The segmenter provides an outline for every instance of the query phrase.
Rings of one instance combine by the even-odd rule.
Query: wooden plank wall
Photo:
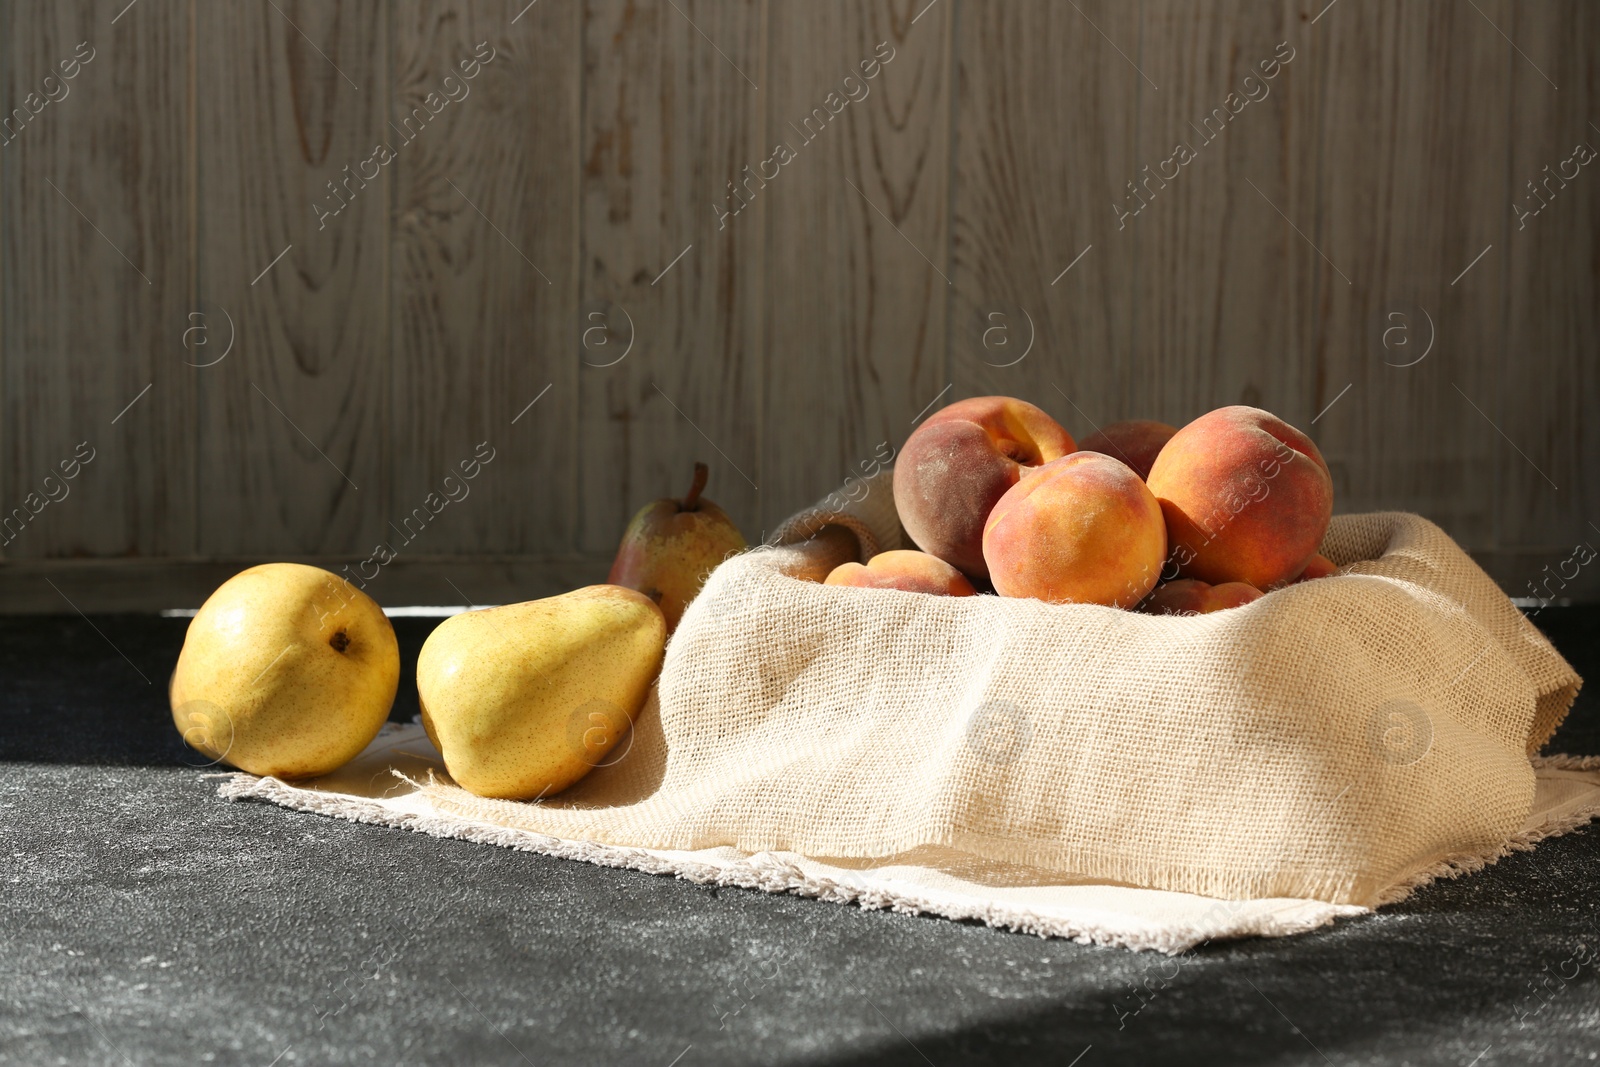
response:
[[[627,517],[650,498],[683,491],[694,459],[712,464],[711,491],[754,540],[905,436],[930,405],[994,391],[1032,398],[1079,436],[1120,417],[1183,421],[1221,403],[1258,403],[1313,433],[1334,469],[1340,510],[1410,508],[1440,521],[1514,593],[1600,596],[1600,564],[1572,569],[1573,546],[1600,536],[1600,169],[1574,160],[1600,143],[1600,16],[1588,0],[1077,0],[140,0],[0,1],[0,507],[14,527],[0,538],[0,607],[17,610],[184,605],[238,561],[292,557],[376,570],[383,601],[489,602],[599,579]]]

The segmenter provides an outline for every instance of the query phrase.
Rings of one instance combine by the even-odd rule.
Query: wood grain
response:
[[[1118,204],[1131,213],[1126,238],[1134,247],[1132,358],[1125,405],[1099,418],[1154,418],[1179,426],[1215,407],[1241,403],[1265,408],[1304,427],[1314,418],[1307,361],[1285,356],[1306,352],[1313,332],[1317,254],[1301,233],[1316,229],[1316,132],[1321,48],[1299,16],[1298,1],[1267,5],[1247,0],[1152,0],[1144,5],[1140,64],[1161,87],[1140,95],[1138,167]]]
[[[735,224],[719,228],[715,207],[724,201],[727,183],[747,164],[763,157],[761,85],[765,77],[763,5],[752,0],[713,3],[681,0],[590,0],[584,7],[584,96],[581,195],[580,309],[586,317],[598,310],[615,337],[610,347],[581,350],[580,432],[567,461],[577,464],[582,488],[581,549],[613,551],[631,514],[654,498],[684,495],[697,458],[712,468],[708,497],[720,503],[751,540],[759,534],[761,270],[766,205],[758,200]],[[613,353],[632,335],[632,349],[619,363]]]
[[[873,3],[804,0],[772,5],[769,141],[792,149],[792,161],[762,169],[776,177],[764,188],[753,182],[754,195],[770,203],[771,250],[768,265],[763,527],[772,530],[782,519],[841,487],[902,444],[914,418],[948,383],[946,360],[951,279],[948,252],[952,16],[955,4],[932,9],[912,24],[927,0],[879,0]],[[748,224],[742,211],[729,225]]]
[[[0,138],[0,196],[3,202],[4,319],[1,328],[4,458],[0,462],[0,508],[13,523],[0,538],[7,557],[187,555],[194,549],[194,379],[183,344],[191,307],[192,151],[188,138],[188,6],[179,0],[154,0],[113,24],[119,4],[9,4],[3,8],[7,123]],[[81,447],[93,459],[70,480],[61,476]],[[75,66],[75,77],[63,78],[62,62]]]
[[[1501,397],[1500,430],[1490,441],[1500,473],[1497,507],[1503,544],[1549,555],[1510,581],[1522,595],[1568,595],[1573,566],[1563,566],[1577,541],[1600,550],[1600,259],[1600,157],[1581,167],[1569,181],[1560,178],[1580,143],[1600,153],[1600,13],[1590,4],[1517,5],[1504,27],[1521,52],[1511,55],[1511,188],[1502,212],[1508,293],[1508,341],[1489,372]],[[1480,283],[1476,290],[1489,300],[1496,295]],[[1538,185],[1537,200],[1527,183]],[[1531,594],[1529,582],[1544,590]]]
[[[85,614],[146,612],[198,608],[220,584],[248,566],[285,560],[280,553],[215,560],[148,558],[15,560],[0,568],[0,601],[8,614],[72,614],[61,598],[64,591]],[[418,605],[463,605],[481,607],[496,603],[514,603],[557,595],[578,586],[604,582],[613,554],[604,554],[501,557],[478,555],[431,558],[402,555],[383,569],[381,583],[372,587],[387,607]],[[299,557],[292,561],[336,571],[349,564],[347,554]]]
[[[391,521],[405,527],[387,542],[404,553],[555,554],[571,549],[576,527],[575,456],[577,380],[574,260],[580,12],[575,4],[537,4],[518,17],[498,0],[466,3],[410,2],[394,6],[393,123],[432,103],[442,110],[404,144],[393,167],[396,186],[392,241],[394,409]],[[458,469],[486,441],[496,457],[469,484]],[[403,518],[423,508],[430,492],[443,503],[436,519],[406,525]]]
[[[1325,49],[1328,77],[1322,113],[1321,225],[1306,232],[1320,248],[1317,282],[1322,315],[1315,352],[1315,408],[1333,405],[1311,429],[1334,474],[1336,508],[1347,512],[1396,508],[1423,513],[1468,545],[1493,547],[1495,494],[1490,484],[1500,443],[1490,423],[1502,420],[1497,367],[1504,339],[1505,260],[1490,253],[1457,286],[1451,284],[1485,247],[1502,239],[1507,199],[1506,168],[1484,162],[1506,155],[1510,51],[1489,20],[1505,25],[1507,3],[1444,4],[1339,4],[1317,23],[1309,47]],[[1432,351],[1418,348],[1435,333]]]
[[[386,534],[390,443],[388,271],[390,166],[366,180],[360,171],[388,130],[388,4],[373,0],[309,3],[277,0],[273,3],[197,5],[197,130],[201,155],[198,264],[202,302],[229,311],[239,331],[235,352],[201,378],[199,549],[204,554],[359,552]]]
[[[96,451],[77,479],[0,550],[30,605],[44,574],[98,582],[103,572],[62,560],[363,559],[403,538],[394,595],[416,596],[429,575],[514,573],[589,575],[644,502],[684,492],[694,459],[712,464],[710,493],[753,539],[904,439],[923,410],[986,392],[1031,398],[1080,436],[1117,417],[1183,420],[1221,403],[1258,403],[1312,432],[1334,470],[1339,511],[1403,508],[1435,518],[1519,594],[1581,540],[1600,546],[1600,170],[1588,163],[1521,221],[1535,182],[1584,144],[1600,150],[1600,15],[1588,1],[1073,0],[542,0],[138,0],[0,1],[0,89],[14,110],[85,40],[96,56],[0,148],[0,509],[22,508],[81,441]],[[1195,129],[1286,42],[1295,57],[1213,137]],[[486,441],[496,452],[463,499],[437,509],[446,477]],[[458,99],[443,80],[483,41],[495,52]],[[1180,139],[1197,151],[1174,177],[1152,177]],[[398,529],[420,507],[440,514],[415,538]],[[1588,570],[1560,595],[1594,595]],[[860,77],[882,41],[895,58]]]
[[[951,374],[954,387],[941,403],[973,395],[1006,394],[1030,399],[1080,438],[1122,409],[1132,341],[1132,240],[1115,207],[1134,168],[1135,124],[1142,93],[1153,91],[1138,69],[1138,7],[1126,3],[977,0],[957,9],[956,189],[953,196]]]

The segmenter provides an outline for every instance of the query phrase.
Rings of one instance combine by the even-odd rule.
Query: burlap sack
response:
[[[567,826],[541,819],[552,832],[657,848],[783,850],[819,857],[883,858],[923,845],[948,845],[984,859],[1215,897],[1306,897],[1359,905],[1445,857],[1494,849],[1520,827],[1533,801],[1530,760],[1570,706],[1581,681],[1549,643],[1448,536],[1419,516],[1388,513],[1335,518],[1323,551],[1350,574],[1289,587],[1242,608],[1197,617],[1155,617],[1109,608],[988,597],[952,598],[820,586],[787,578],[782,547],[749,553],[719,566],[671,640],[659,686],[662,756],[659,783],[629,782],[645,798],[620,810],[573,812]],[[885,550],[902,544],[887,471],[852,509]],[[602,803],[621,798],[595,781]]]
[[[987,597],[955,598],[822,586],[787,576],[798,554],[778,544],[734,557],[716,570],[671,639],[658,689],[625,743],[573,789],[538,805],[478,799],[435,779],[382,806],[361,807],[344,785],[299,790],[251,781],[227,790],[315,810],[692,877],[710,861],[738,868],[726,881],[832,895],[843,871],[896,867],[903,875],[884,892],[892,905],[1168,950],[1210,935],[1198,912],[1171,919],[1146,896],[1111,905],[1060,887],[1127,886],[1261,904],[1226,932],[1276,932],[1269,897],[1363,909],[1402,896],[1413,885],[1586,820],[1595,808],[1595,773],[1553,764],[1540,770],[1538,808],[1531,757],[1561,722],[1582,680],[1448,535],[1414,514],[1336,516],[1322,549],[1345,573],[1280,590],[1244,607],[1198,617],[1154,617],[1108,608]],[[846,517],[885,550],[903,545],[887,472],[863,484]],[[838,515],[813,511],[789,521],[779,542]],[[1295,929],[1351,911],[1313,908]],[[792,870],[776,880],[758,861],[776,855]],[[1033,901],[1014,896],[1026,886],[1057,887]]]

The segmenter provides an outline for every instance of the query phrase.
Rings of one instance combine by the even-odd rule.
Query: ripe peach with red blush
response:
[[[984,532],[983,549],[993,586],[1004,597],[1031,597],[1055,603],[1087,603],[1131,607],[1143,599],[1157,581],[1166,555],[1166,531],[1159,503],[1138,475],[1122,462],[1100,453],[1079,451],[1034,470],[1004,494],[991,513]]]
[[[1214,583],[1244,582],[1260,589],[1276,587],[1302,574],[1322,542],[1332,511],[1332,482],[1326,462],[1310,438],[1267,411],[1242,405],[1216,409],[1181,428],[1161,450],[1147,480],[1150,489],[1161,502],[1178,576]]]
[[[1245,583],[1236,582],[1214,585],[1194,579],[1179,579],[1159,585],[1139,607],[1140,612],[1158,615],[1189,615],[1204,614],[1245,605],[1264,596],[1260,590]]]
[[[927,553],[908,550],[892,550],[874,555],[867,563],[847,562],[834,569],[823,583],[832,586],[889,589],[937,595],[971,596],[977,593],[970,581],[955,567]]]
[[[1328,559],[1320,554],[1314,554],[1311,560],[1297,577],[1292,580],[1291,584],[1337,575],[1339,571],[1338,566]]]
[[[1079,445],[1081,450],[1098,452],[1121,460],[1143,479],[1147,479],[1157,456],[1167,442],[1178,432],[1177,428],[1158,421],[1136,419],[1111,423],[1085,438]]]
[[[1009,397],[989,396],[965,399],[939,410],[914,431],[903,447],[894,468],[894,497],[901,523],[917,546],[978,580],[989,576],[983,548],[985,522],[996,503],[1027,471],[1075,452],[1075,441],[1051,416],[1032,404]]]

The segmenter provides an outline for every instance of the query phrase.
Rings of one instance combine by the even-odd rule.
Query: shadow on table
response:
[[[1059,1001],[948,1028],[928,1006],[930,990],[908,990],[905,1000],[858,1005],[850,1014],[884,1032],[870,1047],[784,1062],[842,1067],[1047,1063],[1068,1067],[1126,1064],[1183,1067],[1210,1064],[1438,1063],[1469,1064],[1487,1048],[1495,1052],[1486,1062],[1570,1062],[1593,1041],[1583,1017],[1596,996],[1596,968],[1573,962],[1578,938],[1570,918],[1531,932],[1520,924],[1515,945],[1505,913],[1438,911],[1424,901],[1411,922],[1369,918],[1342,921],[1327,931],[1285,939],[1256,939],[1202,949],[1182,958],[1087,949],[1081,989]],[[1583,885],[1564,884],[1563,892],[1586,898],[1596,889],[1592,864]],[[1533,877],[1506,864],[1501,877],[1528,883]],[[1541,978],[1577,971],[1551,988]],[[1581,926],[1595,944],[1592,919]],[[946,1005],[965,1004],[938,991]],[[1173,975],[1164,985],[1152,975]]]
[[[0,616],[0,761],[115,766],[201,766],[207,760],[183,744],[168,706],[167,685],[181,649],[189,620],[149,615],[62,616]],[[418,713],[414,671],[421,644],[441,619],[403,618],[393,620],[401,654],[401,677],[390,721],[410,722]]]
[[[201,761],[181,743],[167,706],[166,685],[181,648],[188,619],[143,615],[67,616],[0,616],[0,761],[116,765],[191,766]],[[1543,608],[1533,619],[1582,676],[1600,675],[1600,606]],[[410,722],[418,713],[414,670],[421,644],[441,620],[429,618],[393,619],[401,654],[401,678],[390,721]],[[1600,755],[1600,698],[1592,685],[1580,693],[1573,711],[1547,747],[1547,751]]]

